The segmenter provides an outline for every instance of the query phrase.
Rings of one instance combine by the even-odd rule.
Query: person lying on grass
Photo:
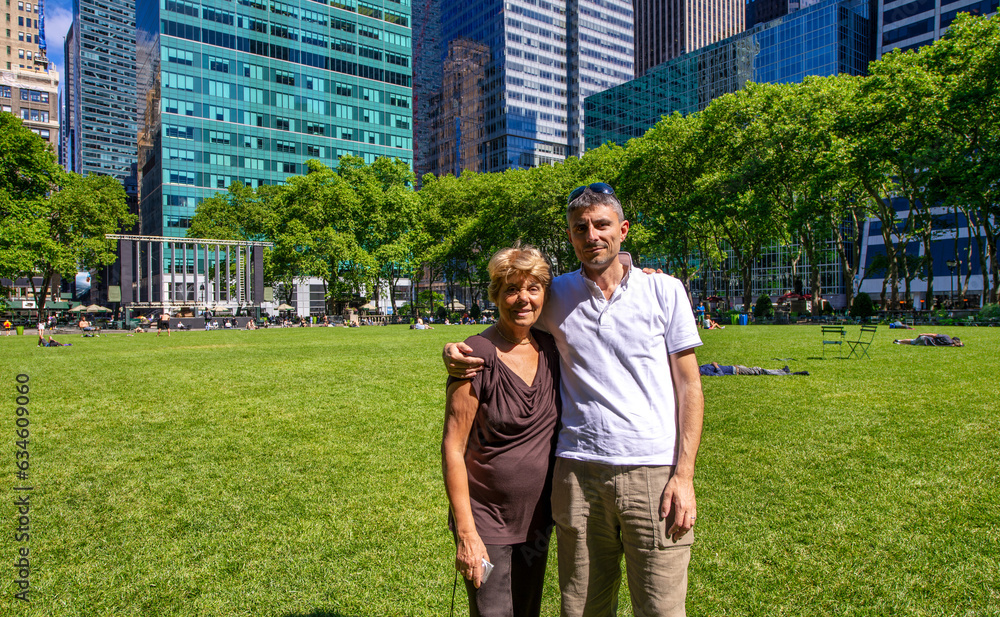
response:
[[[898,339],[893,341],[894,344],[930,346],[944,346],[963,347],[964,345],[958,337],[952,337],[943,334],[923,333],[912,339]]]
[[[791,372],[787,365],[781,369],[767,369],[759,367],[748,367],[740,365],[721,365],[716,362],[711,362],[713,363],[700,365],[699,370],[702,376],[748,375],[772,375],[776,376],[793,375],[809,375],[808,371]]]
[[[73,346],[69,343],[60,343],[54,339],[50,335],[47,341],[44,346],[47,347],[52,347]]]

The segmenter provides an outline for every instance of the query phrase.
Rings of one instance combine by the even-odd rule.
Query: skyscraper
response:
[[[416,154],[418,173],[456,173],[464,169],[492,171],[549,164],[583,152],[583,101],[585,97],[632,78],[632,10],[628,0],[489,0],[483,5],[454,0],[422,0],[415,10],[419,19],[441,14],[441,30],[431,28],[418,41],[416,64],[421,75],[435,77],[421,80],[416,87],[418,105]],[[461,144],[454,144],[452,137],[457,128],[461,134]],[[483,120],[469,123],[472,112]]]
[[[975,15],[988,15],[996,12],[1000,3],[996,0],[878,0],[878,57],[897,48],[905,50],[918,48],[938,40],[959,14],[963,12]]]
[[[113,176],[121,180],[129,176],[137,157],[136,135],[135,0],[73,0],[74,19],[65,41],[62,140],[63,165],[68,169],[81,174],[101,174]]]
[[[650,70],[643,76],[593,96],[586,101],[586,141],[588,150],[609,141],[624,144],[628,139],[641,136],[664,116],[677,112],[686,114],[703,110],[715,98],[742,89],[747,82],[787,83],[798,82],[810,75],[824,76],[840,74],[865,75],[873,53],[871,42],[873,19],[869,0],[824,0],[817,3],[669,61]]]
[[[383,155],[412,162],[411,38],[409,0],[299,0],[287,3],[276,0],[164,0],[140,4],[138,14],[139,133],[140,205],[143,234],[184,237],[200,201],[238,182],[251,187],[283,183],[289,176],[307,173],[306,161],[313,158],[333,166],[340,155],[357,155],[370,162]]]
[[[671,59],[741,32],[744,28],[745,10],[742,0],[632,0],[635,11],[635,75],[640,78],[651,68]]]
[[[54,146],[58,138],[58,76],[55,70],[51,70],[45,50],[44,31],[44,18],[41,5],[32,2],[8,0],[4,8],[5,28],[0,33],[0,51],[6,51],[0,65],[0,111],[12,113],[21,119],[24,125]]]

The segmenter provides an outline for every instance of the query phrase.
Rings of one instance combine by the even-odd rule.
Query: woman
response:
[[[912,339],[902,339],[894,340],[893,343],[907,345],[934,346],[945,346],[962,347],[964,345],[958,337],[952,337],[943,334],[927,333],[923,333]]]
[[[517,246],[497,252],[488,265],[491,281],[487,295],[497,305],[498,323],[465,341],[485,362],[483,370],[470,380],[449,379],[442,453],[445,483],[451,508],[450,525],[456,540],[456,567],[466,579],[471,617],[534,617],[539,615],[551,524],[550,494],[556,432],[559,415],[559,358],[551,335],[532,329],[541,312],[552,273],[540,252],[529,246]],[[494,569],[484,583],[484,561],[491,563]]]

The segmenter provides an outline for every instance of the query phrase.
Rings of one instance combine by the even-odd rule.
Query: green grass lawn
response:
[[[444,386],[440,347],[482,329],[454,326],[419,332],[400,327],[349,329],[331,328],[173,333],[172,337],[111,335],[94,339],[64,336],[74,347],[39,349],[32,336],[0,338],[0,391],[6,392],[0,420],[3,504],[0,518],[0,615],[255,615],[333,617],[448,614],[454,573],[439,455]],[[1000,359],[1000,328],[948,328],[968,344],[962,349],[894,346],[890,340],[908,332],[880,329],[868,360],[819,359],[821,338],[817,326],[733,327],[704,333],[699,360],[811,371],[808,377],[706,377],[706,423],[696,482],[699,499],[698,538],[691,561],[689,615],[1000,615]],[[16,601],[15,484],[15,375],[30,375],[31,606]],[[544,615],[559,614],[554,562],[551,558]],[[456,614],[468,614],[460,585]],[[632,614],[623,593],[620,615]]]

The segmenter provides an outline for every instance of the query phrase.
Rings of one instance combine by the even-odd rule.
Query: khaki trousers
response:
[[[619,466],[557,458],[553,481],[552,503],[557,535],[559,578],[562,600],[561,617],[612,617],[616,615],[621,577],[621,559],[624,555],[633,612],[636,617],[684,617],[687,585],[687,570],[694,533],[689,532],[675,543],[667,537],[668,522],[659,516],[660,498],[673,470],[673,466]]]

